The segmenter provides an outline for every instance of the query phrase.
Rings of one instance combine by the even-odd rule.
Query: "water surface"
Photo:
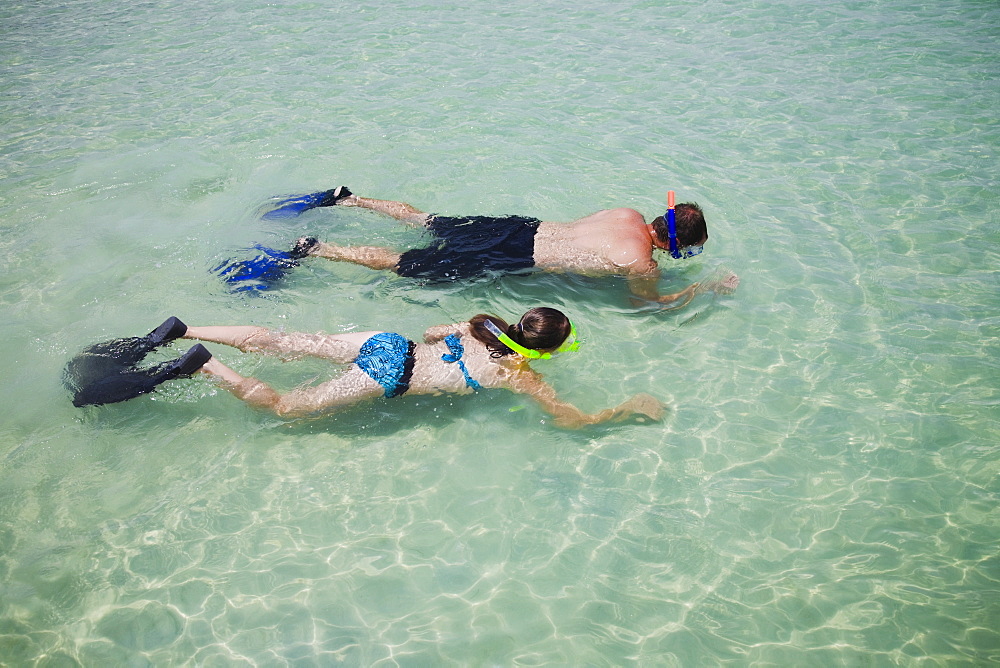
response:
[[[73,1],[54,6],[13,3],[0,8],[0,226],[0,401],[0,658],[9,665],[986,665],[1000,661],[998,382],[998,59],[1000,12],[995,2],[751,2],[497,3],[153,2]],[[201,378],[177,382],[151,396],[115,406],[74,410],[59,377],[68,358],[95,340],[145,333],[172,313],[193,324],[252,324],[308,331],[394,329],[417,338],[425,328],[488,310],[510,318],[539,303],[565,309],[587,341],[581,352],[537,365],[564,398],[593,411],[648,391],[671,406],[665,423],[560,431],[529,400],[510,394],[380,401],[316,421],[283,422],[248,408]],[[255,242],[283,248],[301,234],[404,248],[421,235],[364,211],[325,208],[284,223],[260,221],[256,209],[272,196],[341,185],[444,214],[522,214],[560,222],[619,205],[658,215],[667,189],[704,206],[712,235],[704,255],[682,264],[663,259],[665,291],[729,267],[744,280],[733,297],[704,296],[680,313],[633,309],[619,282],[555,276],[511,277],[464,286],[431,287],[357,267],[310,261],[268,298],[233,296],[210,269]],[[315,362],[289,364],[215,347],[223,361],[288,389],[336,372]]]

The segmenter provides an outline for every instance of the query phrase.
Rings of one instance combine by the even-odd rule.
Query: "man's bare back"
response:
[[[636,274],[647,274],[656,270],[657,266],[652,257],[652,250],[656,246],[650,230],[640,212],[627,208],[618,208],[599,211],[570,223],[543,222],[539,226],[535,237],[534,256],[536,266],[545,270],[566,271],[588,275],[615,274],[623,275]]]

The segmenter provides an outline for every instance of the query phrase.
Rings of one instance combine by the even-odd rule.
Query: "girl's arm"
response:
[[[529,394],[547,412],[555,417],[555,423],[559,426],[569,428],[578,428],[585,425],[602,423],[608,421],[622,421],[631,416],[643,416],[658,422],[662,417],[665,408],[658,400],[647,394],[638,394],[615,408],[606,409],[595,414],[585,413],[573,405],[558,398],[554,389],[542,380],[541,375],[526,367],[517,372],[509,383],[508,389],[518,393]]]
[[[457,323],[455,324],[432,326],[425,331],[424,338],[424,342],[430,344],[435,343],[442,340],[449,335],[455,333],[462,335],[466,334],[468,329],[468,323]]]

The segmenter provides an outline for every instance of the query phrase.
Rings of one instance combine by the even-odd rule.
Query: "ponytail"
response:
[[[473,337],[485,345],[490,352],[492,358],[499,358],[510,355],[516,352],[504,344],[492,333],[488,330],[484,323],[488,320],[504,333],[511,337],[514,341],[519,343],[516,326],[509,325],[499,317],[485,314],[477,314],[469,320],[471,333]]]

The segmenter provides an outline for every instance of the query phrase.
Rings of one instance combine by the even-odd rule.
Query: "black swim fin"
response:
[[[179,358],[147,369],[137,369],[133,367],[118,367],[113,369],[105,376],[96,378],[76,388],[73,400],[74,406],[99,405],[121,402],[151,392],[159,385],[170,380],[191,375],[211,359],[212,355],[202,344],[196,344]]]
[[[171,316],[159,326],[148,334],[144,339],[154,347],[165,344],[183,336],[187,331],[187,326],[175,316]]]
[[[148,370],[156,386],[166,381],[182,377],[187,377],[199,370],[212,358],[211,354],[201,343],[193,345],[184,355],[177,359],[163,363]]]
[[[116,339],[95,344],[85,349],[68,363],[65,370],[66,384],[74,389],[87,386],[107,377],[118,375],[132,369],[144,359],[151,351],[180,337],[187,331],[187,326],[176,317],[172,316],[144,337],[132,337]]]
[[[94,345],[84,351],[68,363],[65,374],[67,386],[74,392],[73,401],[74,406],[98,405],[121,402],[150,392],[163,382],[192,374],[203,366],[211,357],[211,353],[200,344],[196,344],[180,358],[145,369],[135,367],[152,348],[168,341],[151,342],[149,337],[158,332],[169,335],[177,332],[176,324],[162,331],[162,326],[146,337],[115,340]]]

